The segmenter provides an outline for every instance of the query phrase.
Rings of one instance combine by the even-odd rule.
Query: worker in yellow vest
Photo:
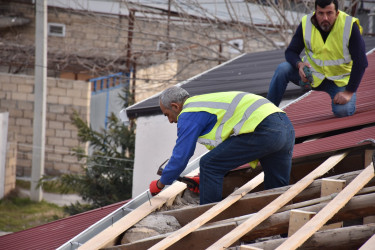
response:
[[[356,109],[356,92],[368,63],[365,50],[365,45],[361,35],[362,29],[358,19],[338,10],[338,4],[337,0],[315,0],[315,12],[304,16],[293,37],[285,53],[286,62],[280,64],[276,70],[269,87],[267,98],[277,106],[279,105],[289,82],[292,82],[298,85],[308,81],[306,73],[310,71],[312,75],[309,81],[313,90],[328,92],[332,100],[332,110],[335,116],[342,117],[353,115]],[[301,60],[300,55],[304,48],[305,52],[305,57]]]
[[[289,181],[295,136],[294,129],[286,114],[267,99],[257,95],[239,91],[212,93],[190,97],[188,92],[183,88],[175,86],[162,91],[159,99],[161,110],[171,123],[177,123],[177,140],[171,158],[162,173],[160,180],[153,180],[150,185],[150,192],[155,195],[160,192],[165,185],[169,185],[180,176],[194,152],[197,141],[211,150],[200,159],[200,173],[199,178],[194,178],[199,184],[200,204],[204,204],[221,201],[222,197],[223,181],[225,175],[231,170],[248,163],[260,162],[264,172],[264,187],[268,189],[288,185]]]

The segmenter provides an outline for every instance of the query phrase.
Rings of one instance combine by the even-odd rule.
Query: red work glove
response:
[[[190,190],[195,193],[199,193],[199,176],[196,176],[192,177],[184,177],[189,179],[192,180],[192,185],[188,184],[187,185],[189,190]]]
[[[153,196],[157,195],[162,189],[158,187],[157,182],[158,184],[158,180],[155,180],[151,182],[149,188],[150,191]]]

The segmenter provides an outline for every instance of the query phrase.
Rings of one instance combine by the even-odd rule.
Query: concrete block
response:
[[[52,87],[54,88],[49,88],[48,91],[48,95],[55,96],[66,96],[67,94],[67,89],[65,88],[60,88]]]
[[[17,87],[19,92],[28,93],[33,93],[34,91],[34,86],[32,85],[23,84],[19,84]]]
[[[62,145],[66,146],[67,147],[77,147],[79,145],[79,141],[77,139],[73,139],[66,138],[62,139],[64,140]]]
[[[73,100],[71,97],[61,96],[59,97],[58,98],[58,103],[63,105],[67,105],[72,104]]]
[[[80,92],[83,92],[79,89],[68,89],[67,92],[67,96],[72,97],[81,97],[82,93]]]
[[[17,119],[16,120],[16,125],[23,126],[30,126],[28,127],[32,126],[32,124],[31,119],[19,118]]]
[[[55,129],[63,129],[64,125],[64,123],[63,122],[55,121],[49,121],[48,124],[48,128]]]
[[[56,145],[60,146],[63,145],[63,139],[61,138],[47,138],[47,144],[51,146],[55,146]]]
[[[74,99],[72,104],[76,106],[88,107],[90,105],[90,101],[91,100],[87,99],[76,98]]]
[[[54,113],[61,114],[65,112],[65,106],[61,105],[51,104],[48,108],[49,112]]]
[[[55,136],[58,137],[67,138],[71,138],[71,131],[67,130],[63,130],[57,129],[55,131]]]
[[[27,95],[26,93],[16,92],[12,92],[12,99],[15,100],[20,100],[22,101],[27,100]]]
[[[2,83],[2,88],[1,86],[2,91],[16,92],[17,90],[17,85],[16,85],[13,83]]]

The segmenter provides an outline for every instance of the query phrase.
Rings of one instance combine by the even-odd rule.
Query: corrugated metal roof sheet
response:
[[[327,93],[321,92],[313,91],[297,102],[292,104],[285,109],[295,128],[297,138],[310,135],[315,135],[333,131],[339,134],[298,144],[295,145],[293,156],[294,159],[306,156],[310,156],[318,154],[357,147],[359,141],[370,138],[375,138],[375,90],[374,86],[375,74],[375,53],[370,53],[368,57],[369,66],[366,71],[361,83],[357,91],[357,111],[353,116],[341,118],[334,117],[331,110],[331,101]]]
[[[293,159],[309,156],[332,152],[340,150],[349,149],[365,145],[366,144],[370,144],[370,142],[366,142],[362,144],[357,144],[361,141],[370,138],[375,138],[375,127],[373,126],[371,127],[365,128],[346,133],[320,139],[309,141],[302,143],[297,144],[294,149],[293,154]]]
[[[122,202],[116,203],[102,208],[96,209],[62,219],[29,229],[5,235],[0,237],[0,249],[13,250],[29,250],[33,249],[37,250],[50,249],[55,249],[57,248],[92,225],[120,207],[128,201],[124,201]]]
[[[331,110],[331,101],[329,95],[323,92],[315,91],[309,92],[306,96],[297,102],[284,109],[291,120],[296,131],[296,137],[301,137],[346,128],[353,127],[366,124],[375,123],[375,90],[374,86],[375,76],[375,53],[368,55],[369,66],[366,71],[361,83],[357,91],[357,109],[354,116],[341,118],[335,118]]]

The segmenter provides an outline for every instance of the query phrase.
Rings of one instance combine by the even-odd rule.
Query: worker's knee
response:
[[[337,104],[333,104],[332,102],[332,111],[336,117],[345,117],[350,116],[354,114],[356,110],[356,95],[354,92],[354,94],[349,102],[343,105]]]
[[[343,105],[335,105],[335,106],[332,111],[333,111],[334,115],[339,118],[344,117],[350,116],[354,115],[356,109],[354,105],[354,107]]]
[[[294,70],[294,69],[290,63],[286,62],[283,62],[279,64],[275,72],[279,74],[289,74],[289,72]]]

